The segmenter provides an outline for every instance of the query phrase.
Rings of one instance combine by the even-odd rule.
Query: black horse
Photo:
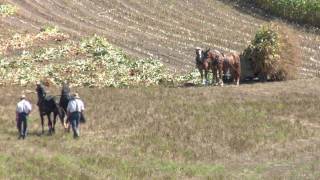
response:
[[[63,118],[65,117],[65,114],[67,114],[67,107],[70,100],[72,99],[69,86],[68,83],[63,83],[63,85],[61,91],[61,95],[59,103],[59,105],[63,111],[62,114],[63,112]],[[81,123],[85,123],[86,121],[85,117],[83,113],[81,113],[80,123],[81,121]],[[61,121],[65,124],[64,125],[65,129],[69,128],[68,127],[68,122],[69,124],[68,117],[64,123],[64,121],[64,120]]]
[[[63,111],[62,114],[63,112],[63,117],[62,121],[65,129],[69,128],[68,127],[68,120],[64,121],[64,118],[67,113],[67,108],[68,104],[71,99],[70,89],[68,84],[67,83],[63,83],[62,89],[61,90],[61,94],[60,98],[59,105]]]
[[[47,96],[43,86],[40,84],[38,84],[36,89],[38,96],[38,102],[37,104],[39,108],[39,112],[41,120],[42,130],[42,135],[44,132],[44,116],[47,116],[48,120],[49,133],[50,135],[55,132],[55,128],[56,120],[57,116],[59,115],[60,120],[62,121],[64,117],[63,113],[62,113],[58,103],[57,104],[56,97],[52,96]],[[53,121],[52,123],[51,117],[51,113],[53,113]]]

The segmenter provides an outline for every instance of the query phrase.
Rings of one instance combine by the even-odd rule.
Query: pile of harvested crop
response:
[[[264,80],[285,80],[292,79],[296,78],[297,74],[297,69],[300,61],[300,57],[297,40],[295,38],[292,32],[287,28],[278,24],[271,23],[273,24],[266,25],[259,29],[250,45],[246,48],[243,54],[243,61],[249,61],[251,65],[255,75],[259,77]]]

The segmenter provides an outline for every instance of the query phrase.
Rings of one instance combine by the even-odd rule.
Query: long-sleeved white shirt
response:
[[[82,100],[78,99],[71,99],[73,100],[69,101],[67,108],[67,112],[71,113],[76,112],[82,112],[84,109],[84,104]]]
[[[29,114],[31,112],[32,108],[32,106],[29,101],[28,101],[24,99],[23,99],[17,103],[16,112],[19,113],[25,113]]]

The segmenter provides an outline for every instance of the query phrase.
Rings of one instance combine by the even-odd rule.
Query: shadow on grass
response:
[[[211,83],[207,85],[192,83],[187,82],[172,88],[192,88],[209,87],[221,87],[217,85]],[[277,82],[276,81],[266,80],[268,81],[263,81],[258,78],[248,78],[240,81],[240,86],[242,85],[257,84],[273,82]],[[224,85],[229,86],[234,86],[234,83],[230,80],[226,80],[225,82],[224,80]]]
[[[28,131],[27,129],[27,137],[35,137],[50,136],[54,136],[54,132],[53,134],[49,134],[49,132],[41,133],[41,131],[35,130]],[[19,137],[19,133],[17,129],[10,128],[12,129],[4,129],[0,131],[1,132],[4,134],[5,134],[11,137],[17,137],[17,138]]]

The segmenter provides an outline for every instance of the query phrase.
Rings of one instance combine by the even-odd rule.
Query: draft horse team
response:
[[[78,93],[70,94],[70,89],[67,83],[64,83],[62,88],[59,103],[56,96],[47,95],[46,91],[44,87],[41,82],[37,82],[36,92],[38,98],[37,105],[39,108],[39,114],[41,119],[42,135],[44,132],[44,117],[47,116],[48,121],[49,135],[53,134],[55,131],[56,118],[59,117],[64,128],[68,131],[70,130],[70,126],[72,127],[74,139],[79,137],[79,126],[80,122],[86,122],[83,114],[84,108],[84,103],[80,98]],[[19,139],[23,139],[26,137],[27,125],[27,117],[31,111],[31,103],[26,100],[26,96],[22,95],[17,105],[16,111],[16,115],[17,127],[19,131]],[[51,118],[53,113],[53,119]]]
[[[212,51],[210,51],[210,49],[205,50],[205,51],[198,47],[196,49],[196,56],[195,60],[196,62],[196,66],[200,73],[203,84],[208,85],[209,81],[208,78],[208,74],[210,70],[211,70],[213,74],[212,78],[212,82],[215,82],[215,86],[216,85],[224,86],[224,77],[228,72],[230,75],[232,80],[235,84],[235,85],[239,86],[241,72],[240,55],[236,53],[231,53],[225,54],[220,52],[216,50]]]
[[[84,105],[83,101],[80,98],[78,93],[74,93],[71,97],[69,85],[65,82],[62,87],[59,104],[57,101],[57,97],[53,96],[47,96],[44,88],[42,84],[38,81],[36,90],[38,97],[38,102],[37,104],[39,108],[40,118],[41,116],[42,133],[44,133],[44,116],[46,115],[48,119],[49,134],[54,133],[55,130],[56,119],[58,115],[62,124],[66,130],[69,130],[71,124],[73,132],[75,138],[79,137],[79,125],[80,121],[84,122],[85,120],[83,115]],[[51,113],[53,113],[53,121],[51,121]],[[64,121],[66,114],[67,116],[66,121]]]
[[[79,123],[86,121],[83,115],[84,105],[78,94],[76,92],[72,97],[70,94],[70,89],[66,82],[64,83],[62,88],[59,103],[56,96],[47,96],[44,86],[38,81],[36,91],[38,96],[38,100],[37,104],[39,108],[39,112],[41,120],[42,134],[44,133],[44,116],[47,116],[48,120],[49,134],[55,133],[56,118],[59,117],[64,128],[68,130],[71,124],[74,135],[74,138],[79,137]],[[209,83],[208,76],[209,71],[213,72],[212,81],[216,85],[223,86],[226,74],[230,74],[231,78],[235,85],[239,86],[241,70],[240,57],[238,53],[231,53],[225,54],[216,50],[212,51],[208,49],[204,51],[200,48],[196,48],[196,66],[200,73],[203,84],[207,85]],[[19,137],[24,139],[26,135],[26,129],[27,125],[26,118],[31,111],[31,105],[25,100],[25,96],[23,95],[20,102],[17,105],[17,124],[20,135]],[[66,114],[67,116],[66,121],[64,121]],[[53,114],[53,119],[51,119],[51,114]]]

